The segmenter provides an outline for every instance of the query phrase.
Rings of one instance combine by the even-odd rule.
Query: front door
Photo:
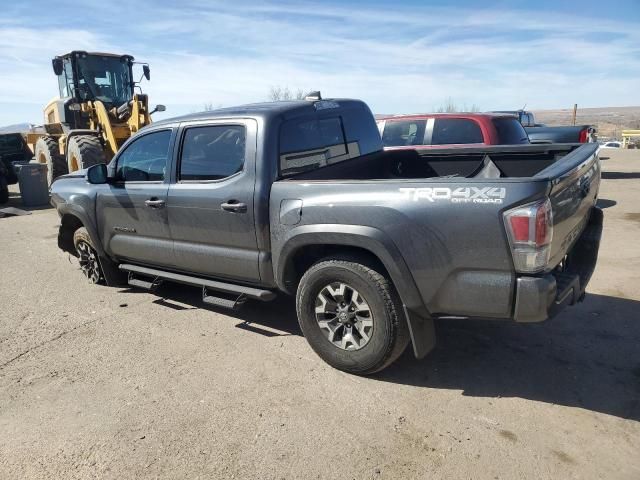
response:
[[[167,204],[169,223],[174,244],[175,259],[179,269],[208,276],[227,278],[250,282],[259,282],[258,253],[254,219],[254,184],[255,180],[256,126],[255,121],[242,120],[229,123],[190,124],[183,127],[180,135],[181,139],[180,154],[175,173],[176,177],[169,190]]]
[[[115,159],[115,181],[107,185],[108,188],[101,189],[96,200],[98,227],[107,253],[121,260],[153,265],[172,266],[174,262],[173,249],[167,215],[168,170],[173,134],[172,129],[165,129],[150,132],[137,137],[122,150]]]

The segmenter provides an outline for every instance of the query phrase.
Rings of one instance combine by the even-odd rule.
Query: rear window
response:
[[[462,144],[475,144],[484,143],[482,132],[478,124],[473,120],[454,118],[436,118],[434,125],[431,145]]]
[[[426,122],[425,120],[405,120],[401,121],[391,120],[387,120],[385,123],[382,138],[384,146],[400,146],[423,145],[424,141]]]
[[[497,133],[498,140],[498,144],[504,145],[525,144],[530,143],[528,136],[524,128],[516,117],[501,117],[499,118],[494,118],[492,121]]]
[[[337,110],[336,115],[296,118],[283,122],[280,132],[280,146],[279,150],[280,166],[280,176],[285,177],[311,170],[359,156],[381,150],[382,146],[379,133],[373,117],[367,109],[359,108]]]

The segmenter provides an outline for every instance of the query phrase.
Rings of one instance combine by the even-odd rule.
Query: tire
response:
[[[56,178],[60,176],[68,173],[67,163],[64,157],[59,154],[59,149],[57,141],[51,137],[45,136],[39,138],[36,143],[34,155],[37,163],[47,164],[47,181],[50,186]]]
[[[95,284],[103,282],[104,276],[98,254],[90,237],[86,228],[82,227],[74,231],[73,240],[80,266],[83,273],[90,283]]]
[[[5,176],[0,173],[0,204],[4,204],[8,202],[9,198],[8,184],[7,179]]]
[[[404,351],[410,340],[408,327],[400,299],[390,279],[371,266],[349,259],[327,259],[313,265],[302,277],[296,295],[296,306],[299,323],[305,337],[313,350],[326,362],[335,368],[357,375],[368,375],[382,370],[395,361]],[[335,307],[345,309],[332,320],[333,313],[316,313],[317,310],[327,309],[333,312]],[[340,285],[345,285],[342,294],[347,307],[340,307]],[[325,303],[319,296],[330,300]],[[373,325],[369,328],[365,327],[367,322]],[[368,315],[364,306],[369,308]],[[364,327],[364,335],[360,334]],[[350,315],[352,320],[346,320]],[[356,313],[350,312],[354,308]]]
[[[97,137],[92,135],[78,135],[70,138],[67,147],[67,162],[69,172],[85,169],[94,165],[102,163],[107,163],[107,161],[102,145]]]

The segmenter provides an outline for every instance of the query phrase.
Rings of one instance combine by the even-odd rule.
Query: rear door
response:
[[[168,192],[167,209],[176,262],[180,270],[197,273],[207,276],[222,277],[251,282],[259,282],[258,252],[254,220],[254,191],[257,124],[253,119],[184,124],[180,129],[178,159],[174,174],[175,179]]]
[[[139,263],[167,266],[173,266],[173,249],[169,226],[166,206],[168,186],[168,167],[175,131],[169,128],[149,132],[138,136],[122,149],[114,160],[115,164],[115,181],[99,191],[96,201],[98,225],[106,251],[115,257]]]

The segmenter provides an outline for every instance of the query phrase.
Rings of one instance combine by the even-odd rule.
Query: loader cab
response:
[[[90,53],[82,51],[74,51],[68,54],[53,58],[52,63],[54,72],[58,77],[60,98],[70,98],[79,103],[100,100],[107,109],[120,107],[133,99],[135,83],[132,70],[134,59],[131,55],[119,55],[99,53]],[[148,79],[148,67],[143,70]]]

